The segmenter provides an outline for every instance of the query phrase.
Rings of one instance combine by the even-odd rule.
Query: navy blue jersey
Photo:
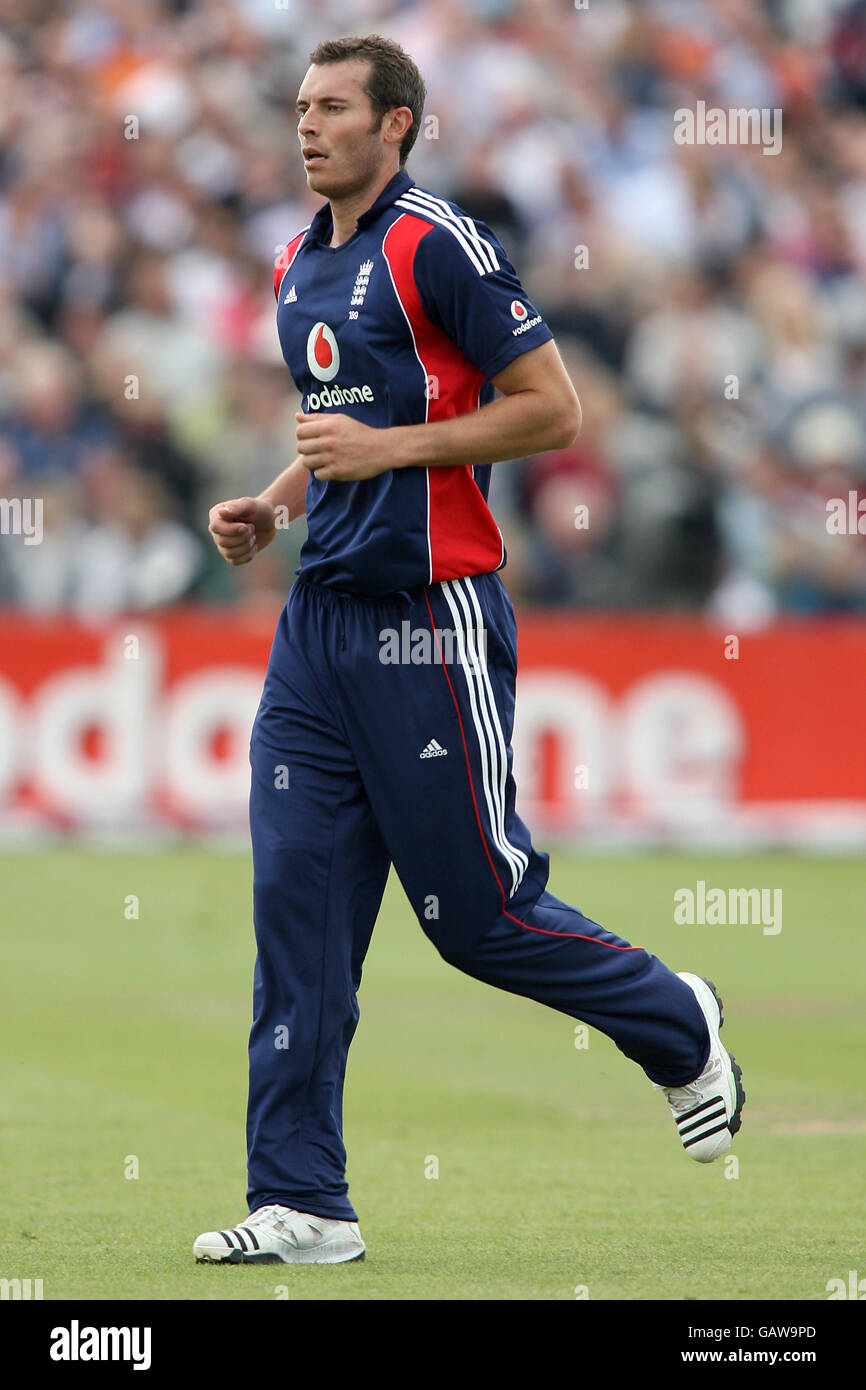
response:
[[[274,268],[278,331],[283,354],[302,399],[302,410],[343,412],[377,429],[447,419],[474,411],[495,396],[490,379],[522,353],[552,338],[552,333],[528,299],[498,239],[486,224],[472,220],[457,205],[422,189],[403,170],[393,177],[374,204],[359,217],[356,233],[338,248],[328,247],[333,225],[328,202],[283,250]],[[308,538],[302,550],[300,573],[311,581],[361,596],[374,597],[496,570],[506,561],[502,536],[487,504],[490,466],[459,465],[395,469],[361,482],[309,480],[307,491]]]

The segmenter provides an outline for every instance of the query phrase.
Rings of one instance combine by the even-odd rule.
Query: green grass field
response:
[[[827,1280],[866,1274],[864,1143],[866,1136],[866,947],[862,921],[866,868],[854,860],[658,855],[586,860],[553,856],[552,891],[672,965],[711,976],[726,1001],[725,1039],[743,1067],[747,1099],[742,1130],[734,1144],[739,1176],[725,1160],[704,1167],[686,1159],[662,1097],[604,1036],[591,1031],[588,1049],[575,1048],[574,1020],[472,981],[444,964],[423,936],[393,881],[372,943],[360,996],[361,1023],[350,1058],[344,1115],[351,1191],[368,1249],[366,1262],[340,1267],[197,1267],[190,1248],[199,1230],[236,1223],[245,1213],[244,1111],[253,950],[248,857],[189,848],[109,855],[73,847],[2,856],[3,1008],[1,1277],[42,1278],[45,1298],[274,1299],[281,1286],[291,1299],[574,1299],[583,1286],[591,1299],[826,1299]],[[783,930],[771,937],[758,926],[690,927],[673,924],[673,893],[702,877],[710,884],[782,887]],[[130,894],[139,898],[139,920],[123,915]],[[430,1155],[438,1159],[438,1179],[424,1177]],[[137,1158],[138,1179],[124,1176]]]

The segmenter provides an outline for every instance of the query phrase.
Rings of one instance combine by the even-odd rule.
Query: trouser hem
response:
[[[311,1199],[286,1192],[276,1193],[270,1192],[258,1198],[251,1199],[249,1209],[250,1214],[264,1206],[275,1204],[285,1206],[306,1214],[331,1219],[357,1222],[358,1218],[352,1206],[346,1202]]]

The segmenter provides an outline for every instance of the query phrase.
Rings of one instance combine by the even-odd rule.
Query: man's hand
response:
[[[451,467],[486,464],[570,446],[581,429],[581,405],[553,340],[521,354],[490,380],[503,396],[465,414],[406,426],[372,428],[343,413],[296,413],[298,462],[318,479],[351,482],[372,478],[388,470],[409,467]]]
[[[390,458],[389,437],[391,430],[370,427],[343,413],[306,413],[298,411],[296,415],[298,456],[318,480],[352,482],[371,478],[395,466],[395,460]]]
[[[272,541],[276,533],[274,506],[261,498],[244,497],[216,504],[209,512],[209,530],[220,554],[231,565],[247,564],[256,553]]]

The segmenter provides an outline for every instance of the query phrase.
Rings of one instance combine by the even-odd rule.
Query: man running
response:
[[[418,187],[403,169],[420,127],[426,88],[414,63],[396,43],[376,35],[323,42],[314,50],[298,96],[298,133],[309,187],[327,200],[279,256],[274,278],[281,349],[301,396],[295,461],[259,497],[234,499],[213,507],[209,527],[220,553],[232,565],[248,564],[277,534],[277,521],[308,516],[299,574],[277,626],[250,750],[256,960],[247,1127],[249,1217],[236,1227],[201,1234],[193,1247],[198,1261],[334,1263],[363,1258],[365,1249],[346,1183],[341,1099],[348,1051],[358,1021],[357,988],[390,866],[394,865],[421,927],[445,960],[478,979],[543,1003],[603,1031],[665,1092],[687,1154],[706,1163],[728,1150],[745,1102],[738,1067],[720,1043],[721,1007],[713,986],[693,974],[675,974],[654,956],[611,933],[547,891],[548,865],[516,813],[511,747],[516,668],[516,620],[498,571],[506,563],[502,536],[486,502],[493,462],[569,446],[580,430],[581,410],[549,329],[528,299],[496,235],[449,200]]]

